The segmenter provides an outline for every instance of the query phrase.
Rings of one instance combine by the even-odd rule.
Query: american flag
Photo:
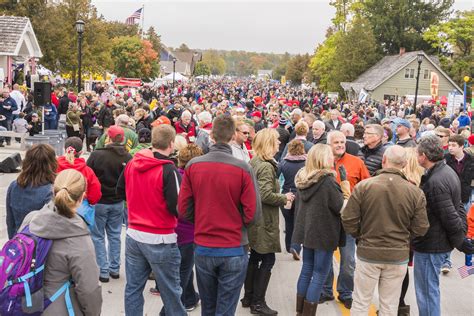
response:
[[[140,19],[141,17],[142,9],[144,8],[141,8],[136,11],[130,16],[127,18],[125,23],[128,25],[134,25],[136,19]]]
[[[469,276],[474,274],[474,266],[463,266],[459,268],[458,267],[458,271],[461,277],[461,278],[465,278]]]

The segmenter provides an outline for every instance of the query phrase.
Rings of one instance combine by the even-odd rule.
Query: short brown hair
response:
[[[230,142],[235,133],[235,122],[233,118],[229,116],[220,115],[213,121],[212,132],[211,130],[212,136],[216,143],[226,143]]]
[[[47,184],[51,184],[55,181],[57,166],[56,156],[53,147],[47,144],[36,144],[27,151],[22,164],[22,169],[17,179],[17,183],[20,187],[25,188],[30,185],[30,186],[35,187]]]
[[[288,153],[293,156],[300,156],[305,154],[305,151],[303,143],[301,140],[292,140],[288,145]]]
[[[187,144],[186,147],[182,148],[178,153],[178,167],[180,168],[184,168],[185,166],[192,158],[197,157],[203,155],[203,153],[202,149],[198,146],[194,144]]]
[[[158,126],[153,128],[152,131],[152,147],[156,149],[164,150],[170,147],[171,143],[174,142],[176,136],[176,132],[174,128],[172,126],[168,125],[160,125]]]
[[[465,140],[463,136],[458,134],[455,134],[449,137],[449,142],[456,142],[460,147],[464,147]]]
[[[295,131],[296,135],[301,136],[305,136],[307,135],[309,130],[308,126],[306,122],[300,121],[295,126]]]

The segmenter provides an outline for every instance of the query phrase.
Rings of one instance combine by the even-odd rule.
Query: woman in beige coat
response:
[[[30,232],[39,237],[53,240],[45,265],[44,282],[43,286],[45,297],[50,297],[68,281],[72,282],[69,292],[75,315],[100,315],[102,303],[101,287],[99,283],[99,271],[96,263],[95,252],[86,222],[76,214],[77,208],[81,205],[86,189],[86,182],[83,176],[77,171],[70,168],[59,173],[54,183],[54,200],[44,206],[41,210],[29,213],[24,220],[20,230],[28,224]],[[68,315],[64,292],[59,298],[46,308],[42,315],[47,316]]]

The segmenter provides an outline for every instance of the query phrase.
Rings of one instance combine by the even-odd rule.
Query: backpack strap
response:
[[[65,299],[66,307],[68,311],[68,315],[71,316],[75,316],[74,310],[71,299],[69,289],[71,285],[71,281],[68,281],[52,295],[49,299],[53,303],[61,294],[65,292]]]

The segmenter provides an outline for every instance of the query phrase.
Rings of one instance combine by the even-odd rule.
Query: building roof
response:
[[[345,82],[340,84],[346,91],[351,88],[358,93],[362,88],[368,91],[373,91],[384,82],[393,76],[417,58],[417,54],[423,54],[426,60],[432,63],[434,67],[447,78],[455,87],[461,91],[459,87],[456,84],[440,67],[439,59],[435,56],[429,56],[422,51],[414,51],[401,54],[389,56],[386,56],[352,82],[350,83]]]
[[[29,19],[25,17],[7,16],[0,16],[0,55],[14,56],[27,55],[30,57],[35,57],[40,58],[42,55],[40,48]]]
[[[179,60],[187,63],[192,66],[192,64],[202,60],[202,53],[200,52],[180,52],[176,51],[172,53],[176,56],[176,58]],[[196,54],[196,56],[193,55]]]
[[[189,64],[180,60],[177,60],[175,67],[176,72],[186,76],[190,75],[191,73]],[[173,62],[171,61],[160,61],[160,65],[163,69],[163,71],[166,75],[173,72]]]

